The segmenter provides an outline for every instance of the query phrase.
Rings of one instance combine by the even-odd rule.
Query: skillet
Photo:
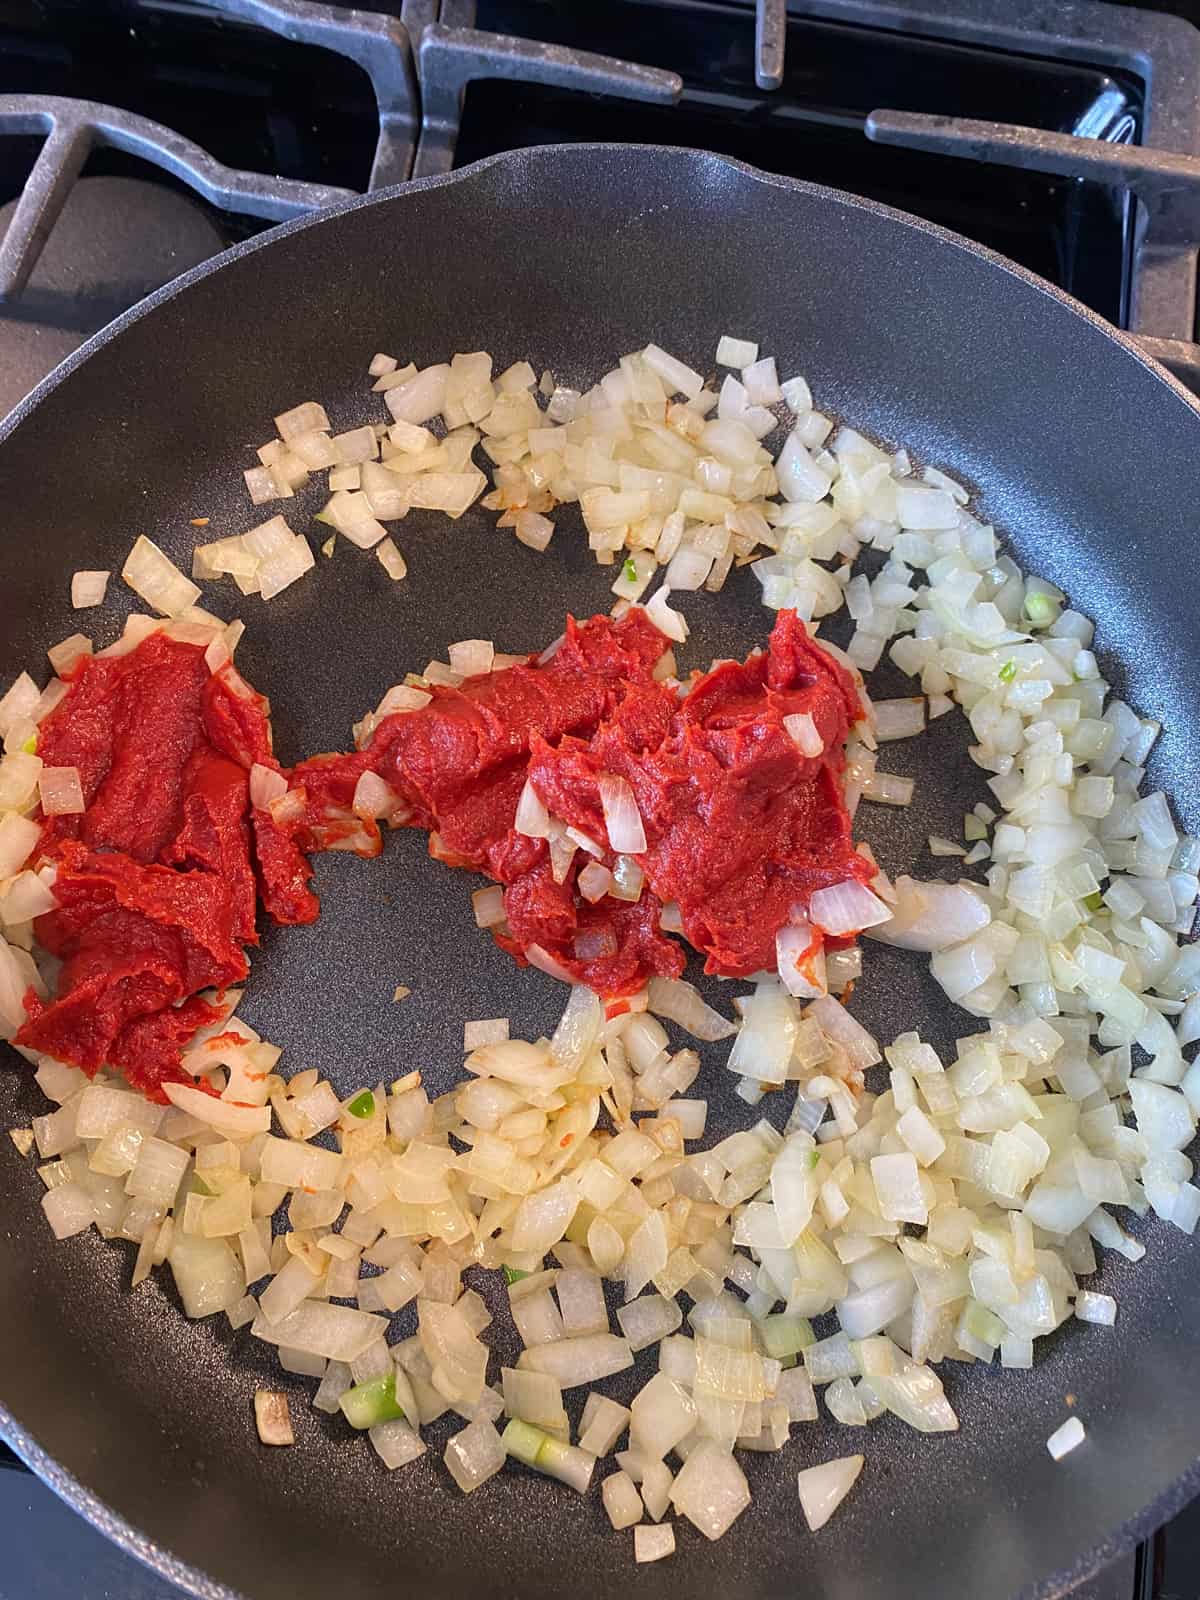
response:
[[[1194,608],[1200,431],[1198,403],[1118,332],[1043,282],[963,239],[869,202],[681,149],[610,145],[518,151],[273,230],[182,277],[105,330],[47,379],[0,429],[4,682],[81,624],[67,602],[74,568],[119,568],[135,535],[146,532],[186,566],[200,515],[210,539],[260,522],[239,476],[284,406],[320,398],[337,429],[381,415],[364,377],[376,349],[422,365],[478,348],[583,385],[651,339],[707,372],[722,331],[757,340],[786,373],[804,372],[821,408],[968,480],[1024,567],[1056,581],[1097,624],[1103,671],[1138,710],[1165,723],[1151,776],[1195,833],[1200,631]],[[1032,1374],[950,1364],[941,1370],[962,1431],[928,1442],[889,1416],[852,1435],[831,1421],[797,1427],[785,1452],[746,1460],[754,1504],[715,1547],[682,1525],[676,1557],[643,1573],[599,1505],[516,1469],[464,1499],[439,1464],[449,1418],[427,1431],[429,1454],[393,1476],[344,1428],[308,1408],[311,1384],[279,1373],[272,1353],[218,1317],[189,1324],[163,1276],[127,1294],[133,1249],[89,1234],[56,1246],[39,1214],[36,1172],[0,1151],[0,1429],[26,1461],[78,1510],[165,1575],[202,1597],[546,1596],[694,1595],[701,1585],[738,1600],[807,1592],[824,1600],[971,1594],[978,1600],[1057,1595],[1143,1536],[1200,1488],[1200,1365],[1192,1355],[1200,1292],[1192,1240],[1151,1220],[1142,1264],[1106,1259],[1094,1283],[1121,1304],[1114,1330],[1071,1324],[1044,1342]],[[551,1031],[565,992],[537,971],[520,972],[472,926],[468,879],[427,860],[423,835],[401,831],[376,863],[328,854],[316,866],[325,911],[315,928],[267,931],[242,1011],[296,1070],[318,1065],[340,1091],[420,1067],[437,1093],[456,1079],[464,1018],[509,1015],[517,1037]],[[349,546],[268,606],[209,588],[205,603],[248,622],[238,665],[272,701],[280,759],[345,746],[350,725],[398,678],[464,636],[492,637],[500,650],[536,649],[560,630],[563,613],[607,609],[612,574],[592,564],[570,511],[544,557],[524,549],[477,507],[457,523],[415,512],[394,531],[411,571],[399,585]],[[922,780],[910,810],[863,817],[861,829],[889,869],[919,866],[925,835],[956,831],[964,806],[984,794],[957,714],[886,761]],[[943,1002],[917,957],[872,945],[855,1013],[879,1035],[914,1027],[943,1048],[970,1025]],[[771,621],[749,575],[693,602],[686,668],[762,643]],[[868,1465],[843,1513],[814,1537],[798,1512],[796,1469],[861,1448]],[[256,1442],[250,1397],[261,1382],[292,1385],[297,1447],[265,1452]],[[700,1082],[718,1138],[749,1119],[711,1046]],[[45,1108],[24,1064],[5,1049],[0,1114],[8,1127]],[[1072,1394],[1088,1443],[1057,1467],[1043,1448]],[[100,624],[114,630],[135,601],[114,582]],[[299,529],[320,503],[316,491],[281,507]],[[495,1345],[506,1361],[517,1348],[498,1317]],[[728,1010],[729,987],[711,981],[705,995]],[[415,991],[402,1008],[390,1001],[399,982]]]

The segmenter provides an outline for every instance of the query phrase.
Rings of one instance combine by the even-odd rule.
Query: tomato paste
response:
[[[529,774],[550,813],[594,838],[606,838],[598,782],[604,772],[624,778],[632,788],[649,847],[639,861],[657,901],[677,903],[686,939],[706,957],[707,972],[742,977],[775,968],[775,937],[816,890],[850,878],[868,881],[876,870],[855,852],[842,791],[845,737],[862,712],[850,674],[811,638],[793,611],[781,612],[766,653],[753,653],[744,664],[726,660],[694,679],[684,699],[661,693],[653,707],[631,697],[586,741],[569,735],[553,747],[541,737],[533,741]],[[819,756],[805,757],[783,723],[786,716],[810,715],[824,747]],[[519,924],[530,939],[539,931]]]
[[[874,870],[854,849],[841,789],[844,737],[863,712],[852,679],[790,612],[780,612],[767,651],[719,664],[682,686],[664,672],[667,642],[637,607],[620,618],[568,619],[563,638],[539,657],[430,691],[427,705],[383,717],[361,751],[312,757],[285,774],[288,790],[265,809],[251,804],[249,774],[255,765],[281,772],[271,750],[269,706],[228,664],[211,673],[202,647],[155,633],[124,655],[79,658],[66,695],[39,729],[39,753],[46,765],[77,768],[86,805],[82,815],[45,818],[38,855],[55,866],[57,909],[36,920],[36,938],[61,964],[54,997],[43,1002],[31,990],[17,1042],[93,1072],[108,1064],[157,1100],[166,1081],[188,1081],[179,1056],[196,1032],[222,1015],[212,1001],[248,973],[246,947],[256,945],[256,897],[278,923],[308,923],[318,915],[307,853],[318,848],[379,852],[379,825],[355,812],[356,790],[367,772],[387,784],[390,825],[425,828],[432,856],[503,884],[505,920],[493,934],[510,954],[615,998],[637,993],[651,975],[679,975],[685,948],[661,927],[665,902],[710,972],[742,977],[773,968],[778,930],[802,914],[814,890],[852,877],[867,881]],[[622,778],[632,792],[647,841],[635,858],[619,858],[611,847],[600,793],[605,776]],[[553,820],[558,848],[515,829],[518,803],[528,782]],[[595,859],[618,874],[630,898],[582,896],[578,875]],[[810,717],[821,753],[805,756],[784,720]]]
[[[451,687],[433,686],[426,707],[385,717],[363,750],[348,756],[321,756],[294,769],[291,782],[304,788],[307,812],[291,831],[303,848],[321,847],[323,828],[347,826],[359,777],[368,770],[383,778],[398,799],[392,822],[429,829],[431,853],[444,862],[483,873],[503,885],[506,923],[494,937],[523,964],[529,960],[611,997],[637,992],[652,974],[676,976],[684,969],[684,949],[660,928],[663,902],[676,904],[684,932],[714,973],[740,977],[775,967],[775,935],[818,889],[852,877],[867,881],[875,870],[855,852],[841,787],[844,739],[862,711],[851,675],[811,638],[793,612],[781,612],[766,652],[719,664],[684,687],[654,676],[668,643],[636,607],[618,621],[602,616],[568,626],[556,651]],[[515,813],[527,778],[552,817],[598,844],[602,863],[614,867],[598,782],[605,773],[622,778],[633,788],[648,847],[637,859],[646,885],[635,903],[607,896],[592,905],[579,893],[578,874],[594,856],[583,848],[556,874],[547,842],[515,831]],[[783,721],[793,714],[810,716],[822,743],[821,755],[804,757]],[[370,839],[350,846],[371,854],[379,847],[374,829]]]
[[[116,1067],[152,1098],[162,1099],[162,1081],[192,1081],[179,1066],[180,1052],[196,1031],[222,1014],[201,993],[221,990],[245,977],[248,967],[244,946],[255,944],[256,864],[267,905],[295,912],[295,884],[270,861],[256,863],[249,817],[248,769],[255,760],[273,766],[266,704],[229,665],[211,674],[202,648],[157,633],[124,655],[79,658],[66,696],[39,728],[38,752],[46,765],[77,768],[86,805],[83,814],[45,818],[39,854],[55,865],[57,909],[37,919],[34,930],[42,947],[61,962],[55,997],[43,1003],[31,990],[18,1043],[95,1072],[102,1064]],[[316,901],[282,920],[312,920]]]

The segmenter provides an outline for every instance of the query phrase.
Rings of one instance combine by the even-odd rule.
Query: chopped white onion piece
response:
[[[519,1360],[519,1367],[550,1374],[565,1388],[593,1383],[633,1366],[633,1355],[626,1341],[608,1333],[561,1340],[525,1350]]]
[[[694,1037],[706,1041],[712,1041],[732,1036],[737,1030],[737,1025],[708,1006],[694,986],[681,980],[652,977],[648,987],[648,1008],[654,1014],[674,1021]]]
[[[689,1454],[671,1487],[670,1498],[677,1511],[686,1517],[710,1540],[719,1539],[750,1502],[750,1491],[744,1474],[732,1455],[715,1440],[702,1439]]]
[[[890,700],[872,700],[872,712],[875,736],[880,742],[912,737],[922,732],[925,726],[924,697],[918,697]]]
[[[540,552],[546,549],[554,533],[555,524],[544,515],[525,509],[516,510],[513,526],[515,536],[519,542],[536,551]]]
[[[176,567],[156,544],[144,536],[138,537],[122,569],[122,579],[156,611],[165,616],[177,616],[199,601],[202,591]]]
[[[368,1439],[388,1471],[395,1470],[419,1458],[427,1448],[417,1431],[402,1417],[376,1424],[368,1430]]]
[[[677,643],[686,642],[689,632],[687,622],[681,613],[670,607],[669,602],[670,589],[664,585],[657,590],[645,607],[647,617],[663,635]]]
[[[628,1474],[619,1470],[604,1480],[601,1486],[602,1501],[612,1527],[619,1530],[639,1523],[643,1513],[643,1504],[637,1488]]]
[[[852,1455],[803,1470],[798,1475],[798,1487],[801,1506],[810,1531],[816,1532],[827,1523],[858,1479],[864,1463],[863,1455]]]
[[[516,832],[527,837],[548,839],[551,835],[550,820],[547,809],[534,788],[531,780],[527,778],[520,795],[513,825]]]
[[[702,390],[704,381],[701,375],[654,344],[649,344],[642,353],[645,363],[669,386],[671,391],[685,394],[689,399],[695,397]]]
[[[875,772],[863,782],[862,792],[863,798],[874,802],[898,806],[907,806],[911,803],[915,785],[913,779],[891,774]]]
[[[1078,1417],[1071,1417],[1052,1433],[1046,1441],[1047,1450],[1056,1462],[1079,1445],[1085,1439],[1085,1429]]]
[[[635,1561],[639,1565],[654,1562],[674,1554],[676,1548],[674,1530],[670,1523],[652,1524],[639,1523],[633,1528]]]
[[[909,949],[933,952],[960,943],[986,928],[992,919],[986,900],[970,884],[920,883],[903,876],[895,881],[896,902],[892,907],[891,919],[868,930],[868,937]]]
[[[622,854],[637,854],[645,852],[647,845],[642,819],[631,787],[625,779],[611,774],[600,774],[599,791],[609,843],[613,851]]]
[[[473,893],[472,898],[473,911],[477,926],[484,929],[499,925],[505,920],[504,900],[503,889],[497,885]]]
[[[827,935],[843,936],[890,921],[894,911],[858,881],[851,879],[814,892],[810,898],[808,912],[809,921]]]
[[[94,1200],[87,1190],[77,1183],[69,1182],[45,1192],[41,1197],[42,1208],[56,1239],[62,1240],[84,1231],[97,1219]]]
[[[38,776],[38,787],[42,811],[47,816],[81,814],[86,811],[79,772],[76,767],[49,767],[43,766]]]
[[[230,1137],[245,1138],[269,1131],[271,1119],[270,1108],[233,1104],[187,1085],[165,1081],[162,1089],[171,1103],[197,1120]]]
[[[255,1420],[260,1442],[274,1446],[290,1445],[295,1443],[287,1394],[282,1392],[256,1389],[254,1397]]]
[[[485,1419],[477,1419],[449,1439],[445,1447],[444,1460],[449,1472],[464,1493],[470,1493],[501,1470],[506,1459],[505,1448],[493,1424]]]
[[[256,762],[251,767],[249,777],[249,793],[251,805],[257,808],[265,809],[288,792],[288,782],[282,773]]]
[[[111,574],[109,570],[84,570],[80,569],[72,575],[71,586],[71,603],[73,608],[80,609],[97,606],[103,603],[109,578]]]
[[[613,881],[611,871],[595,861],[588,863],[579,873],[576,879],[577,886],[582,897],[590,903],[594,904],[611,892]]]
[[[1077,1293],[1075,1301],[1075,1315],[1078,1320],[1099,1325],[1110,1326],[1116,1322],[1117,1302],[1111,1296],[1081,1290]]]
[[[371,770],[365,770],[358,778],[352,800],[352,809],[357,816],[372,819],[389,816],[395,812],[399,805],[399,798],[386,782]]]
[[[490,673],[493,668],[495,650],[492,641],[475,639],[452,643],[449,648],[450,667],[465,678]]]
[[[51,887],[35,872],[25,871],[0,881],[0,918],[7,927],[28,922],[56,908],[58,904]]]
[[[273,418],[280,439],[286,443],[300,435],[313,431],[329,432],[330,424],[323,406],[313,401],[306,401]]]
[[[18,872],[38,843],[42,833],[38,823],[13,811],[9,811],[0,816],[0,878],[11,877]]]
[[[805,757],[814,758],[822,755],[825,747],[824,742],[816,727],[813,717],[808,713],[795,713],[783,717],[783,725],[789,737]]]
[[[357,1359],[387,1331],[386,1318],[311,1298],[305,1300],[297,1310],[273,1324],[261,1314],[250,1328],[253,1335],[267,1343],[303,1350],[334,1360],[349,1363]]]
[[[714,359],[718,365],[734,368],[740,370],[754,363],[758,358],[758,345],[753,342],[740,339],[726,333],[719,338]]]
[[[819,933],[815,934],[806,919],[795,916],[792,921],[777,932],[775,945],[777,970],[781,982],[790,995],[803,999],[816,999],[828,993],[827,964],[823,942]]]

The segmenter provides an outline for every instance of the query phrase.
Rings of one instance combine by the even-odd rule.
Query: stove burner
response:
[[[6,308],[0,383],[0,416],[6,413],[48,372],[86,339],[145,296],[185,270],[218,253],[229,242],[202,206],[191,198],[152,183],[129,177],[86,177],[74,185],[18,301]],[[11,225],[18,202],[0,208],[0,232]]]
[[[1143,275],[1142,294],[1133,308],[1133,325],[1163,326],[1176,304],[1162,280],[1170,274],[1171,288],[1186,288],[1194,304],[1196,289],[1196,244],[1200,237],[1200,160],[1195,156],[1121,145],[1034,129],[967,119],[940,118],[914,113],[882,110],[871,113],[866,125],[867,136],[877,142],[1082,179],[1096,180],[1134,192],[1144,213],[1138,246],[1145,265],[1156,269]],[[1200,348],[1187,338],[1140,337],[1142,348],[1200,391]]]
[[[782,85],[784,73],[787,20],[786,0],[757,0],[755,49],[756,53],[755,79],[759,87],[766,90],[776,90]]]

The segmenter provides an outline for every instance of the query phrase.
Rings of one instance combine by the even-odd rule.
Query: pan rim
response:
[[[689,147],[607,141],[575,144],[550,144],[500,152],[452,172],[389,186],[277,225],[232,246],[169,281],[98,331],[57,366],[0,422],[0,445],[91,356],[146,316],[231,263],[254,254],[286,236],[313,228],[364,208],[391,203],[407,195],[475,181],[496,166],[519,168],[541,160],[587,159],[597,155],[637,154],[693,167],[700,163],[728,168],[743,179],[875,215],[975,257],[1057,303],[1130,356],[1200,420],[1200,399],[1140,346],[1135,338],[1041,276],[967,237],[899,209],[830,186],[771,173],[721,153]],[[115,1545],[199,1600],[244,1600],[248,1597],[182,1560],[143,1533],[55,1460],[0,1400],[0,1437],[49,1489]],[[1171,1485],[1101,1541],[1077,1557],[1073,1565],[1050,1574],[1022,1592],[1022,1600],[1054,1600],[1112,1563],[1157,1529],[1200,1492],[1200,1440],[1191,1464]]]
[[[276,241],[366,208],[389,203],[405,196],[474,181],[498,165],[518,166],[541,160],[637,153],[691,165],[698,161],[725,167],[752,182],[844,205],[926,235],[982,261],[1058,303],[1098,333],[1117,344],[1200,418],[1200,398],[1139,345],[1136,338],[1042,276],[964,235],[896,207],[827,185],[774,173],[722,153],[693,147],[614,141],[533,145],[500,152],[455,170],[370,191],[331,206],[279,223],[200,262],[151,293],[100,329],[54,368],[0,422],[0,445],[57,388],[92,355],[132,325],[227,265],[269,247]]]

